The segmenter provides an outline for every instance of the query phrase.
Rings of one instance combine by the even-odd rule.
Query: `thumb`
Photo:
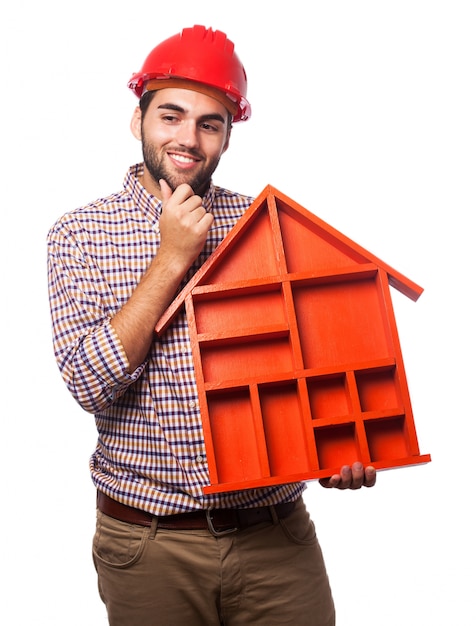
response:
[[[160,189],[163,203],[167,202],[170,198],[173,192],[173,191],[166,181],[164,179],[160,179],[159,182]]]

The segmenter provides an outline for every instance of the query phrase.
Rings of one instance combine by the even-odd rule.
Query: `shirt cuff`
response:
[[[84,345],[84,349],[88,356],[87,361],[90,369],[98,375],[109,390],[110,399],[114,399],[122,394],[127,388],[132,383],[140,376],[146,364],[146,361],[140,365],[131,373],[128,372],[129,364],[125,350],[115,330],[110,324],[107,324],[90,336]]]

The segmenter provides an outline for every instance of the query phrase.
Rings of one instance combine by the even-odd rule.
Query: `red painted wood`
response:
[[[430,462],[431,456],[420,454],[390,291],[390,285],[416,301],[423,289],[272,187],[267,186],[230,233],[173,302],[155,328],[159,334],[164,331],[185,302],[189,324],[211,482],[205,493],[229,491],[327,477],[357,459],[380,470]]]

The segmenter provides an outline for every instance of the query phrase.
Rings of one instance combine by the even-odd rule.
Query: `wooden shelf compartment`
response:
[[[185,303],[190,334],[210,476],[210,486],[203,489],[205,493],[229,491],[325,477],[339,471],[341,465],[360,460],[381,469],[428,462],[430,455],[420,455],[389,285],[416,301],[423,289],[271,186],[267,187],[171,304],[155,328],[160,335]]]

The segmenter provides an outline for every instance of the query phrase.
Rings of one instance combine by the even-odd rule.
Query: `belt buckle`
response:
[[[236,532],[238,531],[238,527],[234,527],[220,531],[220,530],[215,529],[211,513],[213,509],[209,507],[206,511],[206,515],[207,523],[209,531],[213,536],[218,537]]]

